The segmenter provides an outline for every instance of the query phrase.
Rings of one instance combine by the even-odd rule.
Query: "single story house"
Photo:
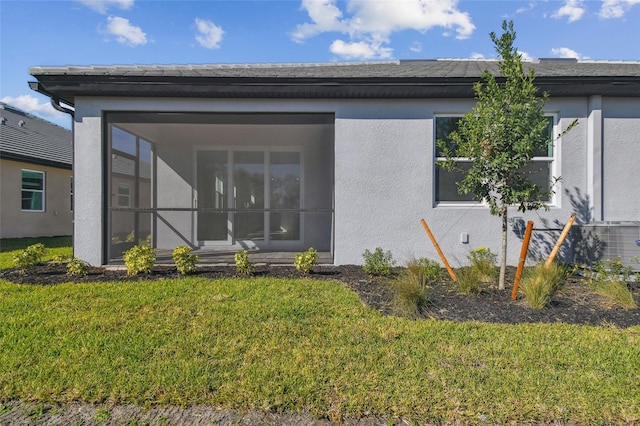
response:
[[[73,235],[72,192],[72,132],[0,101],[0,238],[14,238]]]
[[[271,251],[301,251],[311,246],[330,255],[335,264],[362,264],[362,252],[378,247],[391,251],[399,264],[413,257],[439,258],[419,221],[425,218],[451,264],[465,264],[470,249],[483,245],[498,254],[501,242],[499,218],[490,215],[488,207],[456,192],[457,175],[437,168],[436,138],[446,136],[458,119],[475,105],[472,87],[486,69],[498,75],[498,61],[460,60],[395,61],[391,62],[310,64],[80,66],[32,67],[29,72],[38,80],[30,83],[32,89],[74,108],[75,219],[75,254],[94,265],[109,264],[120,256],[127,243],[149,239],[156,248],[170,249],[183,244],[214,250],[246,248]],[[563,177],[548,202],[549,209],[521,214],[515,210],[508,262],[516,264],[520,250],[521,223],[535,221],[533,253],[542,257],[549,253],[562,226],[576,213],[579,223],[640,221],[640,62],[591,62],[563,59],[544,59],[524,65],[535,69],[537,87],[551,95],[546,107],[552,134],[559,134],[576,118],[579,125],[534,159],[535,177],[541,185],[549,185],[553,175]],[[590,249],[588,238],[563,248],[562,257],[571,258],[577,251]]]

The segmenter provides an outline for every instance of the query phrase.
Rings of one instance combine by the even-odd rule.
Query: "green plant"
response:
[[[69,261],[68,257],[62,254],[57,254],[53,256],[52,256],[49,262],[50,265],[55,266],[59,266]]]
[[[390,251],[384,252],[382,248],[377,247],[374,252],[370,252],[367,248],[363,254],[364,261],[363,270],[370,275],[387,276],[391,274],[391,269],[395,262]]]
[[[562,286],[566,277],[566,272],[564,268],[554,263],[548,266],[543,263],[541,263],[525,271],[520,287],[520,290],[524,296],[527,303],[532,309],[543,309],[550,303],[554,295]]]
[[[618,280],[599,282],[594,289],[595,292],[607,298],[613,305],[617,305],[626,310],[636,309],[637,305],[630,291],[626,282]]]
[[[73,257],[67,264],[66,268],[67,270],[67,275],[77,277],[86,276],[90,269],[90,265],[84,261],[77,257]]]
[[[35,268],[35,266],[41,262],[46,253],[46,249],[43,243],[37,243],[27,247],[24,249],[17,252],[13,257],[14,266],[23,274]]]
[[[590,288],[597,293],[609,299],[614,305],[618,305],[626,309],[635,309],[637,305],[626,283],[633,279],[637,279],[637,274],[634,274],[632,267],[623,265],[620,259],[613,260],[608,259],[604,261],[595,261],[590,268],[582,268],[583,281]]]
[[[431,260],[427,258],[420,258],[418,259],[412,259],[407,262],[407,273],[412,277],[418,281],[421,286],[425,286],[438,280],[442,277],[442,269],[439,263],[436,261]]]
[[[389,281],[394,292],[393,303],[392,301],[394,311],[396,314],[407,318],[414,319],[421,317],[426,313],[428,300],[424,283],[421,279],[420,275],[407,272],[400,275],[396,278]]]
[[[98,423],[106,423],[110,416],[110,412],[106,409],[100,408],[101,409],[97,409],[94,415],[94,420]]]
[[[198,256],[191,253],[192,248],[187,246],[177,246],[172,253],[172,257],[176,265],[177,271],[183,275],[185,275],[192,273],[196,271],[196,264],[198,260]]]
[[[523,67],[522,56],[514,45],[516,34],[513,21],[501,23],[503,32],[500,36],[491,31],[490,37],[500,58],[497,64],[499,75],[485,70],[480,81],[473,86],[477,103],[458,123],[458,129],[447,135],[450,141],[438,140],[438,149],[446,159],[437,164],[449,171],[459,171],[464,174],[457,184],[459,194],[472,194],[475,200],[484,202],[488,205],[490,214],[502,218],[502,245],[498,288],[502,291],[505,287],[508,229],[508,212],[510,206],[517,206],[519,211],[547,209],[546,201],[553,192],[553,187],[558,177],[551,178],[549,186],[540,184],[532,180],[532,175],[528,167],[537,155],[548,153],[553,148],[554,136],[549,120],[544,111],[544,107],[549,98],[548,94],[540,91],[534,83],[534,69]],[[576,118],[561,134],[569,131],[578,123]],[[465,158],[464,169],[459,158]]]
[[[128,275],[136,275],[140,273],[151,273],[154,264],[156,260],[155,250],[150,245],[144,244],[135,245],[135,246],[124,252],[123,257],[127,270]]]
[[[254,266],[249,259],[249,255],[247,250],[243,250],[235,253],[234,257],[236,270],[238,274],[247,276],[252,274]]]
[[[456,282],[459,292],[463,294],[470,295],[475,295],[479,294],[482,290],[481,283],[481,279],[478,270],[472,267],[462,267],[457,270],[456,275],[457,278]]]
[[[491,282],[497,274],[497,254],[493,253],[489,248],[479,247],[470,251],[468,257],[472,268],[476,270],[479,279],[483,282]]]
[[[316,264],[318,257],[317,252],[312,246],[309,249],[301,253],[297,253],[294,260],[294,264],[297,270],[301,271],[305,274],[308,274]]]

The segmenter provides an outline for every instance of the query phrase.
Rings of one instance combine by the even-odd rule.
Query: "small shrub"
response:
[[[69,259],[67,256],[58,254],[58,255],[53,256],[49,262],[50,266],[59,266],[69,261]]]
[[[457,286],[460,293],[468,295],[475,295],[479,294],[482,290],[481,283],[481,279],[479,273],[477,269],[473,267],[462,267],[457,270],[456,273],[457,280],[456,281]]]
[[[491,252],[490,248],[479,247],[469,252],[468,258],[472,268],[476,270],[479,279],[483,282],[491,282],[496,276],[498,271],[497,268],[497,254]]]
[[[90,269],[90,265],[84,261],[77,257],[73,257],[67,264],[66,268],[68,276],[77,277],[82,277],[88,275]]]
[[[150,245],[144,244],[136,245],[124,252],[123,257],[127,270],[128,275],[136,275],[140,273],[151,273],[154,264],[156,259],[155,250]]]
[[[305,274],[308,274],[316,264],[318,257],[317,252],[312,246],[306,251],[301,253],[297,253],[294,260],[294,264],[297,270],[301,271]]]
[[[237,273],[241,275],[252,275],[254,266],[249,260],[249,255],[247,250],[243,250],[235,253],[234,257],[235,261],[235,265]]]
[[[520,289],[528,305],[533,309],[543,309],[550,303],[554,295],[561,287],[566,277],[566,273],[564,269],[556,264],[552,264],[548,267],[541,263],[526,271],[521,283]]]
[[[364,262],[363,269],[367,274],[372,275],[387,276],[391,274],[391,269],[395,262],[390,251],[383,252],[383,248],[377,247],[373,253],[367,249],[363,254]]]
[[[394,312],[397,315],[411,319],[415,319],[423,316],[427,311],[428,298],[426,292],[426,287],[421,283],[418,275],[413,275],[409,273],[405,273],[390,281],[390,285],[394,291],[394,296],[392,304]]]
[[[420,258],[418,259],[413,259],[407,262],[407,271],[409,275],[413,277],[423,286],[436,282],[442,277],[442,270],[440,264],[436,261],[425,258]]]
[[[23,274],[34,269],[42,260],[46,253],[46,248],[42,243],[38,243],[29,246],[24,249],[17,252],[13,257],[14,266]]]
[[[180,274],[185,275],[195,272],[197,268],[196,264],[198,260],[198,255],[191,254],[192,248],[187,246],[177,246],[172,253],[172,257],[177,269]]]

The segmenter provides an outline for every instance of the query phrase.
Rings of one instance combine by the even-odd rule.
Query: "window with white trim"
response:
[[[127,183],[118,183],[117,202],[117,207],[130,207],[131,205],[130,201],[131,195],[130,185]]]
[[[469,159],[460,157],[453,159],[461,170],[456,170],[449,171],[435,165],[435,203],[458,204],[478,204],[479,202],[473,198],[473,194],[459,194],[457,185],[464,177],[464,170],[468,170],[472,164]],[[535,148],[532,162],[524,169],[530,174],[529,180],[539,186],[544,193],[549,191],[554,180],[555,154],[554,144],[550,142],[547,146]],[[454,148],[453,143],[449,137],[450,133],[458,128],[458,123],[463,115],[444,115],[435,117],[435,141],[441,140],[448,144],[449,148]],[[550,115],[546,116],[548,124],[544,134],[551,141],[554,133],[555,117]],[[437,145],[434,141],[436,161],[445,160]],[[550,202],[548,197],[542,201]]]
[[[23,169],[21,171],[21,198],[22,196],[21,207],[21,211],[41,212],[45,211],[45,172]]]

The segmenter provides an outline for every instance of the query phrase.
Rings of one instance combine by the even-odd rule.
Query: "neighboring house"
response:
[[[422,256],[438,258],[419,221],[425,218],[451,264],[465,263],[469,250],[482,245],[500,252],[500,219],[490,215],[486,206],[456,192],[456,175],[437,168],[436,138],[445,136],[459,118],[474,106],[473,86],[485,69],[497,74],[497,61],[437,60],[331,64],[35,67],[29,70],[36,79],[31,88],[75,108],[74,134],[76,193],[75,254],[93,264],[106,264],[121,255],[123,236],[131,242],[150,238],[155,247],[171,249],[178,245],[231,249],[247,248],[277,251],[300,251],[310,246],[333,255],[334,264],[361,264],[364,250],[379,247],[391,251],[399,262]],[[508,262],[515,265],[520,250],[519,227],[524,220],[536,221],[533,252],[541,256],[551,250],[559,231],[574,212],[579,223],[640,220],[640,63],[579,62],[575,60],[542,60],[524,65],[535,69],[537,86],[552,96],[546,107],[552,133],[558,135],[577,117],[579,125],[535,158],[532,169],[539,184],[548,186],[552,176],[563,176],[545,210],[519,214],[515,210]],[[573,245],[581,250],[597,250],[585,239]],[[573,256],[572,250],[562,250],[564,259]]]
[[[20,110],[0,101],[0,238],[15,238],[72,235],[73,229],[72,194],[72,132],[61,127]]]

